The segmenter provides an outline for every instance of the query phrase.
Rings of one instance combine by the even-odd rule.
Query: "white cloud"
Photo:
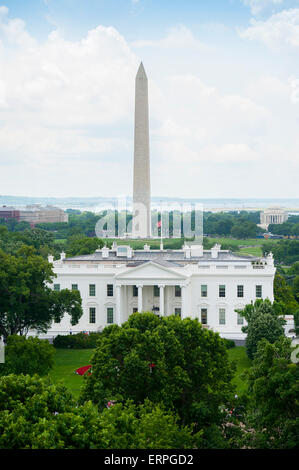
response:
[[[161,39],[155,40],[141,40],[133,42],[132,45],[138,48],[149,47],[164,48],[168,49],[173,48],[179,48],[184,49],[188,48],[205,49],[208,47],[205,44],[198,40],[190,30],[183,25],[173,28],[169,29],[167,36]]]
[[[133,46],[113,27],[98,26],[78,40],[69,40],[54,30],[44,42],[40,42],[30,34],[22,20],[10,18],[7,9],[0,7],[0,185],[2,194],[85,196],[101,195],[106,196],[130,193],[132,186],[133,148],[134,80],[140,60],[134,51],[143,56],[149,79],[153,195],[163,195],[221,197],[251,193],[250,175],[257,164],[260,171],[273,167],[282,160],[292,165],[292,175],[296,174],[299,145],[297,137],[298,110],[291,100],[291,84],[271,75],[256,80],[249,76],[242,87],[227,86],[215,65],[221,51],[202,45],[188,28],[182,26],[172,31],[160,41],[140,41]],[[240,64],[231,62],[224,64],[237,84]],[[267,178],[269,193],[273,188],[271,179]],[[214,68],[208,77],[201,71]],[[161,62],[165,62],[165,55],[168,62],[161,72]],[[295,180],[292,187],[288,181],[287,188],[297,187]],[[203,194],[198,193],[199,185]]]
[[[299,47],[299,8],[287,9],[273,15],[264,21],[253,19],[250,21],[251,25],[249,28],[239,31],[240,36],[244,39],[259,41],[264,43],[271,47],[279,48],[283,45],[295,47]]]
[[[250,7],[252,14],[256,15],[264,9],[272,6],[279,5],[283,3],[283,0],[242,0],[244,4]]]

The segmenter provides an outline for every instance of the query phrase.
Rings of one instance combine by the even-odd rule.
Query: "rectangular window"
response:
[[[181,297],[181,287],[179,286],[175,286],[175,297]]]
[[[244,321],[244,317],[242,317],[238,312],[237,317],[237,324],[239,325],[243,325]]]
[[[221,325],[225,325],[225,320],[226,322],[225,318],[226,310],[224,308],[220,308],[219,311],[219,324]]]
[[[55,291],[59,292],[60,290],[60,284],[54,284],[54,291]]]
[[[177,316],[181,317],[181,308],[175,308],[175,316]]]
[[[223,297],[222,298],[226,296],[226,286],[224,285],[219,285],[219,297]]]
[[[78,285],[76,284],[72,284],[72,290],[78,290]]]
[[[95,324],[96,322],[96,309],[94,307],[90,307],[92,308],[89,308],[89,323]]]
[[[208,293],[208,286],[206,285],[201,285],[201,297],[207,297]]]
[[[238,285],[237,288],[237,297],[244,297],[244,286],[242,285]]]
[[[202,325],[207,325],[207,309],[201,309],[201,321]]]
[[[138,312],[138,308],[133,308],[133,313],[137,313]]]
[[[160,295],[160,290],[159,286],[156,286],[155,284],[154,289],[154,297],[159,297]]]
[[[114,293],[113,286],[113,284],[108,284],[107,287],[107,296],[112,297],[113,297]]]
[[[90,284],[89,287],[89,295],[91,296],[95,296],[96,294],[96,286],[94,284]]]
[[[112,324],[113,322],[113,308],[107,308],[107,322],[108,324]]]
[[[133,297],[138,297],[138,290],[137,286],[133,286]]]
[[[256,298],[262,298],[262,285],[256,285]]]

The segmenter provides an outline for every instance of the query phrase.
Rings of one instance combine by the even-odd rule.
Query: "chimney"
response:
[[[211,250],[211,254],[213,259],[214,259],[218,258],[218,254],[221,248],[221,245],[219,244],[215,244],[213,248]]]
[[[267,265],[270,266],[274,266],[274,261],[273,254],[274,253],[270,252],[267,257],[266,260],[267,258]]]
[[[203,255],[203,245],[191,245],[191,257],[202,257]]]
[[[102,253],[102,258],[109,258],[109,248],[105,246],[104,246],[101,251]]]
[[[183,246],[184,256],[187,260],[188,259],[191,257],[191,248],[187,245],[185,245]]]
[[[63,252],[61,252],[60,255],[60,260],[64,260],[66,256],[67,255]]]
[[[53,264],[54,260],[54,259],[53,255],[48,255],[48,262]]]

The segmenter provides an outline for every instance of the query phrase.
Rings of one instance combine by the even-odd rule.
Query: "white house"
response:
[[[272,253],[265,258],[256,258],[249,256],[239,256],[216,245],[210,250],[203,250],[202,246],[185,246],[180,250],[152,250],[146,244],[143,250],[134,250],[129,246],[118,246],[114,244],[112,249],[104,248],[90,255],[67,258],[62,253],[60,261],[53,261],[53,257],[49,257],[57,277],[54,282],[53,289],[78,289],[81,294],[84,313],[77,325],[72,328],[67,313],[60,323],[54,323],[46,336],[54,336],[58,334],[69,334],[70,330],[74,333],[81,331],[99,331],[107,325],[112,323],[121,324],[126,321],[132,312],[152,311],[161,316],[178,315],[182,317],[198,318],[204,326],[218,332],[224,337],[234,339],[242,339],[246,336],[242,333],[243,319],[234,311],[259,298],[274,300],[273,285],[275,270]]]

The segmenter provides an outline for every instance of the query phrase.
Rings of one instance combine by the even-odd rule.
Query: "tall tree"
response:
[[[83,312],[81,306],[82,300],[78,291],[71,291],[66,289],[59,292],[53,291],[49,286],[52,282],[55,276],[48,261],[37,255],[32,247],[25,246],[18,250],[15,256],[6,254],[0,250],[0,336],[3,336],[5,341],[9,335],[16,334],[26,335],[30,329],[35,329],[39,332],[46,332],[53,321],[59,321],[67,312],[70,316],[72,325],[77,324]]]
[[[252,446],[260,448],[276,448],[278,449],[298,447],[299,425],[299,404],[298,400],[299,388],[299,365],[292,362],[291,357],[294,349],[291,345],[291,340],[287,338],[283,337],[271,344],[265,338],[259,343],[257,352],[254,359],[252,368],[249,369],[249,401],[248,414],[247,418],[249,422],[255,429],[255,433],[251,434],[253,438]]]
[[[167,409],[174,408],[178,413],[184,424],[196,423],[196,430],[204,429],[204,437],[208,445],[212,447],[215,436],[213,432],[222,419],[220,406],[228,400],[232,392],[231,379],[233,375],[233,369],[229,360],[224,342],[217,334],[202,327],[198,320],[183,319],[176,317],[160,318],[151,313],[137,313],[130,316],[129,320],[120,327],[115,325],[105,328],[98,341],[96,350],[91,361],[93,374],[87,378],[83,399],[91,400],[103,407],[109,398],[121,401],[131,399],[137,404],[143,403],[147,398],[154,403],[162,403]]]
[[[244,309],[238,309],[235,311],[245,318],[248,324],[242,328],[242,332],[247,333],[246,342],[246,351],[249,358],[253,359],[258,347],[258,343],[263,339],[267,339],[271,344],[284,334],[284,330],[283,326],[286,322],[282,316],[283,310],[280,304],[275,302],[273,305],[267,298],[266,300],[258,299],[255,303],[246,305]]]

